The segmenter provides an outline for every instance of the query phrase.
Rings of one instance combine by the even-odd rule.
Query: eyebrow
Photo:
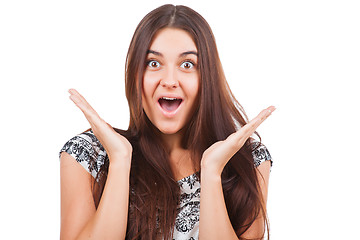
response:
[[[181,57],[191,54],[198,56],[198,53],[195,51],[187,51],[182,53],[178,56]],[[151,54],[150,53],[155,55],[163,57],[163,54],[159,52],[152,50],[149,49],[147,52],[147,54]]]

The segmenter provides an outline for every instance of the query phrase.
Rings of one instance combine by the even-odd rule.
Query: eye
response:
[[[190,61],[186,61],[182,63],[180,67],[184,68],[185,69],[190,69],[194,67],[196,65],[192,62]]]
[[[148,61],[147,62],[147,66],[151,68],[159,68],[160,67],[160,63],[158,61],[154,60],[150,60]]]

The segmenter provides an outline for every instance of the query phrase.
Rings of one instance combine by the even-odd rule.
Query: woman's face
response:
[[[169,28],[163,28],[156,34],[148,51],[147,58],[147,65],[144,73],[142,95],[142,102],[145,112],[152,123],[164,134],[174,134],[179,132],[189,121],[196,107],[199,87],[199,71],[197,67],[198,59],[196,46],[189,33],[181,29]]]

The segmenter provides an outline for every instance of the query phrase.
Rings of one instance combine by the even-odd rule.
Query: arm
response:
[[[240,130],[232,134],[227,139],[215,143],[206,150],[203,154],[201,162],[201,187],[199,237],[201,239],[224,239],[229,240],[234,239],[238,239],[229,219],[225,203],[221,182],[221,174],[225,165],[234,154],[243,146],[245,142],[253,133],[256,129],[275,109],[274,107],[270,107],[265,109],[255,118],[247,124],[243,126]],[[267,191],[268,174],[269,168],[263,163],[258,173],[259,183],[261,187],[261,192],[266,194],[264,200],[266,199]],[[258,219],[245,234],[247,237],[257,237],[259,232],[262,233],[261,219]],[[261,173],[265,177],[261,178]]]
[[[226,207],[222,188],[220,175],[214,174],[203,166],[201,174],[201,189],[200,222],[200,239],[238,239],[229,219]],[[270,169],[270,161],[266,161],[258,167],[258,179],[265,205],[267,199],[268,185]],[[257,239],[262,237],[264,230],[263,218],[260,216],[242,236],[243,237],[251,239]]]
[[[268,187],[271,164],[270,161],[266,161],[262,163],[257,168],[257,174],[258,180],[262,195],[265,206],[266,207],[267,198],[268,194]],[[264,220],[261,216],[255,220],[251,226],[242,236],[242,237],[249,238],[261,238],[265,230],[264,227]]]
[[[221,182],[221,176],[213,172],[208,168],[206,166],[202,166],[201,171],[201,180],[200,211],[199,236],[199,240],[223,239],[225,240],[238,239],[229,219],[225,203],[224,198]]]
[[[124,239],[126,234],[129,196],[129,180],[132,152],[132,147],[126,138],[117,133],[110,125],[103,120],[84,98],[75,89],[69,89],[70,98],[75,104],[84,114],[91,126],[92,131],[104,148],[109,158],[109,167],[108,174],[103,193],[96,212],[92,198],[89,180],[89,176],[80,171],[79,167],[74,166],[75,161],[70,156],[65,154],[61,155],[61,188],[62,208],[61,233],[62,239]]]
[[[118,164],[110,164],[107,180],[104,189],[97,211],[93,200],[91,186],[91,180],[92,176],[88,173],[67,153],[62,153],[60,170],[61,180],[61,228],[60,239],[124,239],[126,232],[128,208],[129,186],[129,168]]]

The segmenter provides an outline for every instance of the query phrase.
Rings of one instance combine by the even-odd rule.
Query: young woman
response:
[[[136,29],[127,54],[125,83],[130,112],[130,122],[128,130],[119,130],[106,123],[76,90],[70,89],[70,98],[84,114],[92,128],[68,140],[60,152],[61,166],[61,239],[231,239],[262,239],[267,225],[266,216],[267,188],[271,162],[271,157],[265,146],[251,137],[259,125],[276,109],[272,106],[264,110],[250,122],[227,85],[219,58],[213,34],[207,22],[196,12],[185,6],[164,5],[147,14]]]

